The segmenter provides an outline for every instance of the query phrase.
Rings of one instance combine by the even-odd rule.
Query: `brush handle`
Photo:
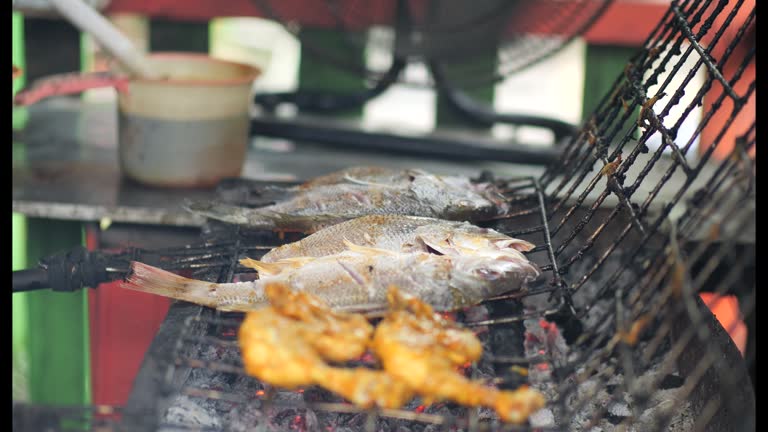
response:
[[[47,77],[34,82],[31,86],[20,92],[14,98],[14,105],[19,106],[26,106],[34,104],[41,100],[54,96],[73,94],[77,94],[90,89],[110,87],[115,88],[118,92],[127,93],[128,89],[128,79],[123,76],[118,76],[111,73],[98,72],[83,74],[76,73],[66,74],[61,74]]]
[[[47,270],[37,268],[35,269],[31,269],[16,271],[13,272],[12,281],[12,288],[14,293],[31,291],[49,288]]]
[[[137,50],[131,41],[116,28],[103,16],[81,0],[50,0],[59,13],[66,18],[82,31],[90,34],[104,48],[120,61],[133,74],[141,78],[157,79],[158,75],[152,69],[143,54]]]

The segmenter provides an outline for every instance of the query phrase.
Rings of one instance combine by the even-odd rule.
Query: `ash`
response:
[[[529,422],[532,427],[550,427],[572,431],[632,431],[665,430],[665,426],[656,424],[660,419],[668,423],[666,430],[685,431],[693,429],[692,408],[677,395],[685,381],[675,370],[662,372],[660,366],[664,358],[665,348],[647,365],[639,362],[639,355],[646,350],[648,342],[641,339],[634,351],[633,391],[628,391],[621,364],[615,356],[602,359],[592,374],[584,366],[597,355],[589,343],[578,347],[568,333],[587,331],[594,335],[612,336],[616,331],[609,317],[616,311],[613,297],[596,299],[599,288],[621,263],[620,254],[616,252],[574,297],[575,306],[591,305],[590,311],[576,327],[571,323],[539,318],[473,328],[483,344],[485,352],[481,360],[467,370],[467,376],[475,380],[495,383],[499,388],[512,390],[526,383],[544,393],[548,405],[532,415]],[[163,420],[165,424],[193,429],[209,429],[235,431],[416,431],[420,432],[473,430],[476,426],[493,430],[503,427],[493,410],[486,408],[470,409],[446,402],[426,405],[417,397],[404,407],[404,411],[441,416],[442,424],[396,418],[365,412],[342,413],[323,409],[318,403],[347,404],[341,398],[323,389],[312,387],[294,391],[272,389],[241,373],[218,372],[208,367],[191,369],[180,394],[173,397]],[[491,320],[549,306],[547,296],[531,296],[518,301],[498,301],[465,310],[456,317],[461,321],[471,322]],[[192,349],[191,357],[208,363],[242,367],[239,350],[235,345],[220,346],[202,343]],[[494,358],[523,358],[528,360],[527,373],[520,373],[521,368]],[[571,268],[571,274],[584,274],[594,261],[587,257]],[[639,276],[628,269],[618,283],[623,284]],[[228,341],[235,340],[230,329]],[[207,336],[216,335],[209,329]]]
[[[523,322],[525,336],[523,348],[526,357],[529,361],[529,384],[543,393],[548,401],[547,407],[534,414],[529,421],[532,427],[550,427],[577,432],[586,431],[639,431],[657,430],[690,431],[694,425],[691,403],[678,396],[685,381],[675,369],[662,376],[661,368],[669,348],[668,340],[648,363],[643,363],[640,356],[648,349],[648,340],[641,339],[632,350],[631,359],[634,370],[633,391],[627,391],[628,384],[616,354],[599,359],[599,366],[586,370],[585,364],[594,360],[598,353],[592,345],[595,337],[580,346],[569,346],[564,336],[572,323],[566,321],[562,326],[544,319],[530,319]],[[589,305],[589,311],[579,323],[580,330],[608,339],[616,333],[615,323],[610,319],[616,312],[615,296],[609,295],[600,297],[599,291],[623,264],[622,251],[615,251],[572,298],[577,310]],[[523,306],[526,311],[539,310],[551,306],[551,300],[543,296],[523,298]],[[624,267],[624,271],[614,285],[628,287],[641,278],[631,267]],[[570,269],[570,274],[585,275],[597,260],[587,255]],[[603,349],[605,344],[597,344],[597,350]]]

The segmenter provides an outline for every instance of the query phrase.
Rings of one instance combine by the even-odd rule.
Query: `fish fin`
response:
[[[351,183],[359,185],[376,187],[385,188],[394,188],[399,187],[394,185],[370,182],[363,180],[357,179],[353,177],[346,173],[343,178],[347,181]]]
[[[348,240],[344,237],[343,241],[348,250],[364,255],[382,255],[380,254],[389,255],[397,255],[397,252],[389,250],[377,248],[362,246],[357,245]]]
[[[514,239],[507,239],[495,242],[495,244],[501,248],[510,248],[516,250],[520,252],[527,252],[535,248],[535,245],[531,243],[521,239],[512,238]]]
[[[131,262],[131,273],[121,285],[122,288],[134,290],[190,302],[209,307],[217,307],[216,290],[219,284],[186,278],[152,266],[138,262]]]
[[[254,269],[258,271],[260,275],[275,275],[280,273],[286,268],[290,266],[293,267],[292,263],[287,263],[282,260],[273,263],[269,263],[248,258],[240,259],[239,263],[245,267]]]
[[[457,249],[447,239],[443,239],[439,241],[435,241],[424,236],[418,236],[416,240],[424,245],[425,252],[432,253],[438,255],[453,255],[450,251]]]
[[[356,283],[365,288],[369,288],[370,284],[362,275],[353,268],[340,260],[337,260],[337,262],[350,276]]]
[[[300,267],[308,263],[317,259],[316,257],[291,257],[279,259],[276,263],[287,263],[295,267]]]
[[[218,202],[208,202],[186,199],[183,204],[182,207],[189,212],[207,218],[238,225],[243,225],[254,229],[273,230],[276,226],[276,216],[267,212],[251,208],[235,206]]]

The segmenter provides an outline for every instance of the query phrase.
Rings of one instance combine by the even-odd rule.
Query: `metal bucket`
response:
[[[245,159],[249,134],[249,106],[253,81],[260,73],[259,69],[251,66],[214,59],[204,55],[181,53],[159,53],[149,56],[149,60],[165,79],[159,80],[131,79],[128,84],[128,91],[118,94],[119,135],[118,140],[120,166],[124,176],[147,185],[166,187],[211,187],[223,178],[240,176]]]

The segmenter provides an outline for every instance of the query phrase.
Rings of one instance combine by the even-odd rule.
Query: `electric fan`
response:
[[[362,92],[344,93],[305,89],[295,92],[257,95],[254,100],[269,113],[279,104],[288,103],[296,105],[300,112],[313,113],[338,112],[358,107],[382,93],[394,83],[404,83],[415,86],[426,84],[405,81],[402,73],[408,62],[420,62],[426,65],[431,75],[431,81],[427,85],[434,87],[441,101],[462,117],[468,125],[491,126],[498,123],[546,128],[552,131],[556,142],[575,131],[573,126],[558,120],[519,113],[499,113],[469,95],[481,87],[486,88],[558,52],[572,40],[585,32],[607,8],[611,0],[538,1],[530,0],[480,0],[471,2],[455,0],[383,0],[379,1],[335,0],[305,2],[264,0],[251,0],[266,17],[280,22],[299,39],[305,52],[344,71],[364,78],[368,84]],[[362,58],[354,55],[373,45],[387,49],[392,54],[390,64],[382,68],[369,67]],[[341,35],[336,44],[318,43],[312,28],[333,29]],[[377,37],[367,30],[376,27],[391,28],[390,37]]]

